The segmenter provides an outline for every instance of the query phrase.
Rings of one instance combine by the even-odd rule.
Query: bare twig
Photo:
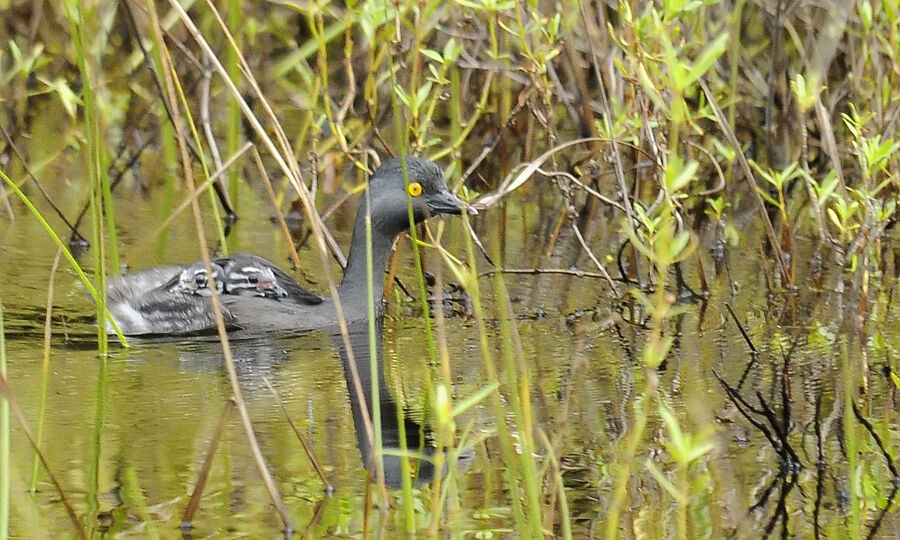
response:
[[[581,278],[592,278],[607,279],[607,276],[601,273],[585,271],[577,269],[541,268],[496,268],[485,271],[478,274],[479,278],[492,276],[496,273],[527,275],[534,275],[549,274],[566,275]]]
[[[182,518],[181,530],[184,535],[191,529],[194,515],[198,507],[209,475],[219,442],[226,426],[228,418],[235,404],[234,399],[229,399],[226,403],[209,444],[208,450],[200,471],[189,501]]]
[[[492,193],[481,196],[475,201],[470,204],[477,209],[481,209],[494,205],[501,199],[525,183],[534,173],[539,171],[544,162],[560,151],[575,145],[597,141],[605,141],[609,139],[598,137],[589,137],[564,142],[548,150],[537,158],[526,164],[523,164],[522,170],[515,175],[510,175],[501,182],[500,186]],[[626,210],[630,206],[624,205]],[[622,208],[622,206],[616,205],[617,207]]]
[[[75,237],[84,242],[88,241],[79,233],[75,225],[69,222],[65,215],[61,211],[52,197],[32,171],[23,155],[20,152],[16,144],[14,143],[5,127],[0,122],[0,128],[10,147],[19,160],[22,166],[29,177],[53,210]],[[10,215],[13,216],[11,207],[10,207],[4,192],[3,197]]]
[[[216,290],[209,259],[209,251],[204,232],[202,215],[195,194],[193,171],[190,161],[188,147],[175,87],[174,72],[170,63],[163,71],[166,91],[171,105],[181,161],[186,183],[191,193],[191,203],[198,243],[208,275],[213,282],[210,286],[211,294],[210,298],[215,316],[220,342],[222,346],[225,366],[230,381],[235,403],[238,409],[247,440],[269,495],[281,518],[287,535],[293,534],[293,527],[280,494],[268,469],[257,440],[237,376],[226,327],[222,314],[219,296]],[[159,23],[155,11],[150,11],[153,29],[157,34],[157,42],[163,44]],[[193,24],[182,9],[185,24]],[[177,6],[176,10],[182,7],[173,1],[172,5]]]
[[[201,86],[200,113],[200,120],[214,164],[217,169],[223,169],[221,155],[212,129],[209,112],[210,90],[212,72],[204,68]],[[233,205],[225,183],[221,176],[217,183],[218,190],[222,195],[226,209],[232,209]],[[228,217],[229,221],[237,218],[233,212],[229,212]]]
[[[310,446],[303,436],[296,424],[291,417],[280,396],[267,377],[263,377],[263,380],[269,389],[285,416],[288,422],[301,444],[308,458],[325,486],[326,495],[331,496],[333,492],[333,487],[328,480],[323,469],[318,462]]]
[[[30,430],[23,413],[14,399],[10,388],[4,375],[0,372],[0,392],[7,401],[11,410],[19,423],[25,435],[47,473],[59,496],[68,516],[80,538],[84,539],[88,538],[85,530],[55,475]],[[2,311],[2,305],[0,305],[0,348],[6,346],[3,342]]]
[[[748,335],[740,321],[739,321],[730,304],[726,303],[725,305],[734,322],[738,328],[741,334],[745,341],[748,345],[751,350],[751,352],[754,356],[758,356],[759,352],[753,343],[749,335]]]
[[[707,100],[715,115],[719,126],[731,146],[734,150],[751,192],[751,198],[755,202],[759,216],[765,226],[766,232],[785,285],[792,285],[791,277],[787,267],[782,257],[781,246],[775,233],[774,228],[765,208],[765,204],[761,196],[752,171],[733,130],[729,124],[714,95],[703,78],[699,77],[698,81],[706,96]]]
[[[572,229],[582,248],[591,260],[597,267],[607,281],[616,297],[617,298],[621,298],[621,294],[616,285],[605,268],[596,257],[587,245],[579,229],[573,221],[571,224]]]
[[[144,241],[139,245],[135,249],[131,254],[123,259],[124,263],[128,264],[149,247],[152,242],[187,208],[212,184],[222,175],[248,150],[253,147],[253,143],[247,142],[232,156],[223,164],[223,167],[217,170],[205,181],[194,189],[183,202],[170,213],[163,223],[145,237]]]
[[[286,158],[291,155],[289,146],[285,146],[286,138],[283,134],[272,109],[255,80],[241,52],[215,6],[210,0],[206,2],[224,35],[228,40],[255,95],[272,122],[272,126],[279,134],[279,142],[283,145],[281,150],[276,146],[252,111],[232,80],[201,33],[182,6],[175,0],[170,0],[171,5],[195,40],[204,51],[244,113],[245,118],[297,192],[315,238],[329,292],[334,304],[340,333],[347,350],[349,364],[355,378],[358,380],[355,357],[351,343],[342,304],[337,292],[337,284],[329,267],[327,238],[336,249],[336,242],[329,236],[308,192],[302,184],[295,160]],[[383,500],[387,503],[389,499],[380,460],[376,460],[376,468]],[[367,436],[374,445],[374,437],[368,412],[363,402],[362,410]],[[364,397],[361,387],[357,384],[356,389],[360,396]],[[340,251],[332,248],[331,252]]]
[[[252,153],[253,158],[262,179],[269,200],[275,214],[276,219],[284,236],[286,245],[288,246],[293,268],[297,269],[301,268],[299,257],[294,246],[293,240],[277,201],[274,191],[258,150],[254,145]]]

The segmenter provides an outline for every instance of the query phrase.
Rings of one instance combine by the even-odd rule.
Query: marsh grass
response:
[[[47,394],[50,381],[50,363],[52,347],[52,313],[55,278],[62,252],[57,251],[50,273],[47,289],[47,302],[44,331],[44,341],[41,370],[40,397],[37,412],[36,443],[39,448],[42,444],[44,428],[46,417]],[[36,492],[40,467],[39,458],[36,454],[33,460],[31,478],[29,487],[32,494]]]
[[[80,87],[46,78],[51,59],[40,49],[12,48],[16,60],[0,77],[21,90],[33,74],[52,98],[79,106],[85,184],[90,208],[93,281],[86,276],[45,215],[3,170],[4,181],[49,234],[96,301],[98,368],[87,526],[96,519],[104,415],[108,409],[105,289],[107,274],[120,271],[115,201],[108,174],[117,104],[130,94],[109,81],[121,74],[146,97],[156,91],[153,121],[139,129],[157,130],[165,185],[156,194],[166,221],[123,259],[128,262],[154,244],[158,259],[166,259],[168,222],[191,205],[200,256],[208,261],[207,224],[213,219],[218,250],[229,246],[218,201],[198,201],[199,193],[223,175],[239,210],[243,171],[257,168],[287,239],[282,203],[299,200],[329,293],[339,305],[329,257],[343,258],[317,210],[327,195],[321,173],[348,180],[375,169],[371,156],[417,154],[441,161],[453,186],[480,203],[494,228],[481,239],[466,234],[471,226],[410,228],[410,240],[429,382],[423,399],[436,450],[433,461],[440,474],[429,487],[416,488],[410,475],[392,500],[378,461],[362,507],[362,533],[384,533],[385,522],[411,536],[501,535],[579,537],[566,463],[570,434],[546,419],[535,363],[523,343],[506,262],[520,259],[510,246],[525,244],[535,273],[568,272],[583,277],[582,263],[604,278],[616,318],[631,316],[639,341],[621,378],[635,381],[619,422],[627,427],[592,458],[593,487],[603,501],[591,527],[609,538],[649,531],[679,539],[739,531],[715,497],[730,489],[714,471],[725,445],[714,425],[696,425],[696,417],[711,418],[671,386],[664,367],[678,357],[681,318],[700,297],[725,288],[707,284],[702,237],[714,236],[716,276],[734,295],[742,280],[719,270],[731,252],[759,254],[770,297],[784,304],[783,320],[816,344],[829,329],[815,308],[806,313],[792,295],[810,283],[845,292],[849,323],[831,324],[847,335],[863,334],[868,317],[886,325],[897,262],[891,244],[900,174],[897,50],[900,39],[900,10],[895,0],[834,4],[832,9],[755,1],[563,3],[497,1],[355,2],[271,5],[272,14],[239,0],[228,0],[223,18],[215,3],[128,3],[124,8],[139,22],[128,28],[147,48],[118,67],[109,31],[116,9],[96,2],[63,3],[63,44],[71,44]],[[882,461],[865,457],[883,445],[885,454],[896,447],[895,414],[866,390],[873,384],[866,344],[849,338],[833,355],[841,377],[828,385],[840,417],[842,454],[829,469],[849,485],[846,524],[819,525],[819,495],[812,530],[858,538],[874,532],[893,503]],[[458,394],[444,314],[431,317],[424,263],[432,250],[470,297],[482,379]],[[461,452],[488,444],[500,448],[489,460],[502,485],[489,476],[481,508],[462,496]],[[293,527],[255,438],[220,321],[226,366],[245,434],[286,531]],[[126,469],[123,496],[150,531],[154,527],[137,470]],[[767,428],[783,437],[772,443],[773,471],[786,467],[787,450],[801,438],[791,423],[774,419]],[[374,384],[364,427],[377,456],[382,456],[380,388]],[[517,241],[519,215],[550,225],[541,245]],[[759,246],[741,246],[740,220],[750,217],[762,230]],[[208,84],[200,106],[187,80],[202,68]],[[603,232],[620,240],[619,258],[599,252]],[[886,358],[896,358],[899,346],[880,336],[873,347]],[[856,404],[875,421],[879,443],[853,413]],[[405,469],[421,449],[408,448],[403,430],[399,452]],[[499,518],[474,532],[466,519],[475,514]],[[562,426],[571,406],[569,382],[562,383]],[[634,495],[642,489],[659,494],[655,503],[642,507]],[[0,534],[5,533],[9,499],[0,492]],[[483,433],[467,415],[477,409],[490,419]],[[764,526],[789,524],[783,504]],[[816,406],[817,453],[825,455],[819,418],[820,394]],[[700,295],[686,288],[683,273],[702,283]],[[375,349],[378,326],[370,315],[369,348]],[[800,339],[773,329],[772,344]],[[763,386],[770,374],[748,364]],[[804,238],[816,238],[811,257],[803,247]],[[195,510],[204,485],[200,482],[189,507]],[[144,54],[153,72],[135,70]],[[568,243],[575,247],[576,257],[559,256]],[[242,170],[250,143],[254,165]],[[223,133],[225,152],[218,151],[216,133]],[[23,108],[29,97],[16,95],[15,107]],[[213,441],[201,479],[218,446]],[[739,409],[741,384],[730,397]],[[176,206],[182,181],[188,196]],[[770,355],[791,357],[773,344]],[[787,499],[795,484],[778,487]],[[266,169],[284,176],[270,183]],[[0,439],[0,460],[10,455]]]
[[[108,351],[106,298],[102,291],[106,291],[107,271],[107,249],[110,261],[118,268],[118,250],[115,233],[114,207],[110,192],[107,171],[106,147],[101,141],[101,114],[95,99],[93,60],[87,46],[103,46],[102,38],[86,45],[84,33],[98,34],[99,26],[89,18],[93,11],[83,9],[73,1],[65,2],[66,14],[71,35],[75,45],[76,57],[82,82],[82,100],[84,115],[86,156],[85,166],[90,187],[89,199],[91,222],[95,287],[101,293],[96,298],[98,353],[105,357]],[[93,65],[89,71],[88,62]]]
[[[3,367],[0,371],[0,393],[2,397],[0,404],[0,411],[6,411],[7,421],[0,427],[4,428],[0,437],[5,444],[6,449],[0,448],[0,460],[4,460],[4,468],[0,475],[2,481],[0,499],[6,499],[3,515],[4,527],[0,533],[9,536],[9,531],[11,502],[9,498],[9,475],[11,471],[10,464],[9,442],[10,428],[8,417],[9,412],[13,413],[36,456],[40,461],[56,491],[60,502],[64,508],[73,527],[80,538],[84,539],[88,538],[84,528],[60,483],[50,467],[36,440],[32,434],[21,411],[14,400],[6,375],[6,336],[2,305],[0,305],[0,363]]]
[[[10,486],[11,482],[10,471],[10,437],[11,429],[9,413],[9,405],[6,396],[0,396],[0,538],[5,540],[9,537],[10,499]],[[7,366],[3,307],[1,298],[0,300],[0,376],[7,379]]]

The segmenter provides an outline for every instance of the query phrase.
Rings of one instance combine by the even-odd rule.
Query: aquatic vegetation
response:
[[[66,2],[0,3],[0,82],[4,89],[0,145],[0,277],[7,359],[1,402],[26,415],[0,414],[0,461],[0,536],[73,526],[80,534],[162,532],[182,524],[202,532],[305,531],[312,535],[496,537],[715,537],[772,534],[858,538],[896,532],[898,344],[893,303],[900,251],[894,248],[900,168],[900,4],[895,0],[821,3],[677,0],[608,2],[472,0],[404,2]],[[386,279],[387,316],[381,321],[369,286],[369,319],[319,343],[314,336],[266,344],[231,343],[220,316],[216,343],[137,345],[106,340],[105,283],[125,269],[194,261],[249,250],[290,266],[291,276],[324,296],[336,294],[346,221],[367,177],[389,156],[416,154],[440,162],[451,187],[481,213],[415,227],[399,243]],[[36,423],[35,438],[4,438]],[[127,430],[135,417],[155,428]],[[67,422],[88,432],[65,436]],[[197,368],[212,359],[220,371]],[[277,402],[277,418],[263,411]]]

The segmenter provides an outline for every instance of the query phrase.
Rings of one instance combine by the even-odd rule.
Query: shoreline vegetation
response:
[[[291,533],[470,538],[783,536],[861,538],[897,531],[898,347],[893,300],[898,267],[895,234],[900,175],[900,2],[697,1],[610,2],[475,0],[400,2],[27,1],[0,2],[0,252],[11,269],[3,233],[27,221],[58,254],[40,272],[47,300],[21,297],[9,282],[0,294],[0,538],[28,535],[30,527],[74,531],[83,538],[112,529],[166,536],[172,522],[226,532],[229,516],[204,516],[204,488],[222,445],[247,445],[270,511],[240,519]],[[221,316],[217,324],[227,387],[178,505],[179,518],[160,518],[137,469],[120,470],[122,516],[103,508],[104,417],[117,406],[107,385],[119,354],[128,354],[128,339],[107,340],[106,282],[126,269],[173,256],[172,223],[189,221],[197,259],[229,252],[236,220],[268,220],[298,280],[316,274],[320,294],[334,294],[343,254],[332,223],[382,161],[398,155],[418,155],[441,164],[453,192],[479,208],[479,215],[414,227],[400,242],[386,278],[387,322],[361,330],[367,350],[384,350],[385,363],[355,360],[348,328],[339,341],[359,449],[411,472],[423,458],[439,473],[420,485],[411,473],[390,489],[380,459],[365,465],[372,482],[345,500],[328,479],[329,459],[304,440],[303,419],[291,419],[283,387],[265,381],[310,458],[307,523],[263,439],[244,389]],[[44,452],[54,447],[47,393],[67,339],[54,318],[56,269],[76,275],[95,303],[97,376],[90,461],[78,464],[78,481]],[[28,359],[40,358],[40,384],[23,387],[16,378],[24,357],[7,356],[5,334],[25,307],[47,313]],[[396,322],[404,316],[415,317],[422,374],[414,396],[396,371]],[[612,335],[622,346],[614,396],[582,388],[594,373],[590,350]],[[540,358],[532,347],[530,323],[550,317],[572,334],[545,338],[575,344],[569,357]],[[539,288],[556,279],[561,307],[588,288],[579,309],[530,307],[519,280]],[[461,328],[468,332],[477,379],[458,372],[465,359],[450,356]],[[155,213],[138,234],[125,226],[141,200]],[[697,340],[717,332],[723,349],[707,355]],[[345,529],[330,520],[335,496],[342,501]],[[400,438],[391,450],[381,438],[388,423]],[[541,369],[547,360],[566,369],[554,380]],[[55,492],[50,511],[34,497],[42,490]],[[593,433],[569,426],[599,415]],[[244,438],[228,440],[229,422]],[[419,418],[405,418],[413,402]],[[685,386],[703,379],[702,391]]]

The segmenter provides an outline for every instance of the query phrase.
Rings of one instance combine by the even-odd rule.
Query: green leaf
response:
[[[439,53],[435,51],[430,49],[424,48],[425,49],[420,49],[420,53],[430,59],[440,64],[444,65],[444,60]]]
[[[462,51],[462,46],[454,38],[450,38],[445,45],[442,52],[442,56],[447,62],[451,62],[457,59]]]
[[[68,115],[73,119],[77,113],[77,107],[81,102],[79,96],[72,91],[65,79],[59,78],[49,81],[39,78],[40,81],[52,89],[59,97]]]
[[[681,168],[672,178],[668,178],[669,175],[667,174],[667,187],[670,193],[673,193],[679,191],[690,183],[694,178],[699,165],[697,161],[690,161],[685,165],[678,163]],[[668,173],[670,169],[666,169]]]
[[[9,40],[9,48],[14,61],[14,65],[20,66],[22,62],[22,54],[20,49],[17,44],[14,40]]]
[[[454,418],[458,416],[479,403],[486,398],[499,387],[499,382],[493,380],[493,382],[462,401],[452,408],[451,414]]]
[[[729,36],[727,32],[721,34],[702,52],[700,56],[694,63],[687,74],[684,82],[685,86],[693,83],[709,70],[713,63],[725,52]]]
[[[481,11],[485,11],[485,7],[483,4],[466,0],[455,0],[455,2],[461,6],[469,8],[474,10]]]
[[[645,93],[656,106],[660,109],[666,111],[669,107],[662,99],[659,93],[658,93],[655,85],[649,76],[644,65],[640,64],[638,67],[638,78]]]
[[[407,108],[412,109],[410,97],[400,85],[394,85],[394,91],[398,98]]]
[[[776,207],[779,207],[780,205],[779,201],[775,199],[771,196],[762,188],[757,187],[757,191],[765,201],[771,204]]]
[[[836,212],[831,208],[827,208],[826,213],[833,223],[837,226],[839,230],[843,231],[844,227]]]
[[[438,72],[433,63],[429,63],[428,68],[431,75],[429,79],[435,83],[440,84],[447,84],[449,81]]]
[[[650,473],[657,481],[671,496],[682,504],[686,501],[685,495],[670,481],[662,473],[652,462],[648,460],[645,465],[647,469]]]
[[[545,64],[549,62],[559,55],[561,51],[559,47],[552,49],[542,56],[541,58]]]
[[[819,83],[816,77],[810,78],[808,82],[801,73],[797,73],[794,78],[790,81],[791,89],[796,97],[801,110],[805,111],[813,106],[818,95]]]
[[[859,6],[859,13],[860,19],[863,25],[863,29],[867,32],[871,30],[873,18],[873,9],[871,4],[868,0],[864,0]]]
[[[634,247],[644,256],[651,260],[655,260],[656,256],[652,251],[636,233],[633,228],[626,223],[622,228],[623,231],[629,239]]]
[[[719,154],[721,154],[724,159],[729,162],[733,161],[736,157],[736,151],[729,146],[725,146],[719,139],[714,138],[712,141],[714,147]]]
[[[670,249],[670,259],[673,261],[682,259],[690,243],[691,235],[689,232],[682,232],[673,238]]]
[[[681,446],[683,442],[683,434],[676,418],[668,408],[661,403],[658,408],[659,413],[663,420],[669,433],[669,436],[675,445]]]
[[[416,91],[415,101],[412,108],[415,115],[418,115],[418,112],[427,99],[431,91],[433,84],[431,81],[427,81]]]
[[[838,185],[838,181],[835,170],[831,169],[818,185],[813,181],[813,186],[817,186],[817,193],[820,199],[820,204],[824,204],[834,193]]]

